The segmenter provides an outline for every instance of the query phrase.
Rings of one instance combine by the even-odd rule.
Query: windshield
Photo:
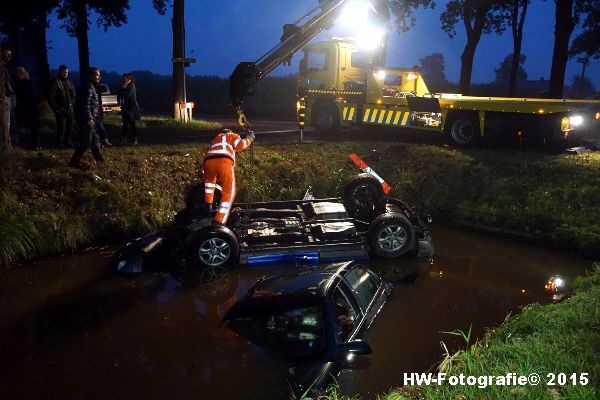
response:
[[[318,71],[325,70],[327,65],[327,54],[326,50],[314,50],[306,52],[305,56],[306,64],[306,68],[307,72],[313,72]]]

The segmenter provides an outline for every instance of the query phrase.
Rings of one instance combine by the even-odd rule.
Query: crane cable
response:
[[[255,158],[254,139],[251,143],[249,151],[250,153],[250,164],[248,170],[249,175],[248,184],[248,193],[247,198],[248,210],[252,202],[252,196],[254,189],[254,172]],[[252,128],[246,117],[244,113],[241,105],[237,105],[236,110],[238,117],[238,124],[247,132],[252,131]],[[246,218],[248,218],[248,213],[246,213]]]

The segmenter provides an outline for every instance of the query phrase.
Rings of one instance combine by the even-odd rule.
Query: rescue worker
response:
[[[204,199],[206,209],[210,209],[214,196],[217,180],[222,188],[221,199],[215,218],[215,222],[219,224],[226,224],[236,193],[235,173],[234,172],[236,153],[240,152],[250,147],[255,138],[254,132],[249,131],[245,139],[242,139],[240,135],[228,129],[223,129],[210,143],[203,162],[205,194]]]

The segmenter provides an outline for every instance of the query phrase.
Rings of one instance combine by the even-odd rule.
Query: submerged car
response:
[[[297,398],[321,393],[331,381],[344,367],[349,366],[357,355],[367,355],[371,353],[370,345],[360,339],[376,317],[392,290],[392,285],[384,281],[371,271],[355,262],[345,262],[321,267],[305,268],[285,274],[260,279],[225,315],[224,324],[243,338],[289,361],[286,382]]]
[[[141,271],[143,263],[148,261],[150,255],[161,253],[171,260],[179,258],[187,265],[197,265],[201,267],[212,267],[235,264],[253,264],[288,260],[326,262],[366,258],[369,254],[380,257],[393,258],[409,254],[415,256],[431,256],[433,252],[430,231],[417,211],[401,200],[385,196],[380,182],[370,174],[359,174],[347,183],[342,198],[311,199],[264,202],[239,205],[233,209],[226,225],[213,225],[214,214],[206,211],[198,205],[198,199],[202,199],[203,185],[196,186],[187,194],[187,207],[176,215],[172,224],[167,230],[153,233],[129,243],[116,254],[116,270],[121,273],[136,273]]]

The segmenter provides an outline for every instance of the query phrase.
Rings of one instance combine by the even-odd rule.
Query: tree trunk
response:
[[[523,33],[523,27],[529,0],[523,0],[523,7],[517,26],[517,19],[519,8],[519,4],[521,0],[514,0],[514,4],[512,24],[513,38],[513,56],[509,80],[509,88],[508,93],[509,97],[516,97],[517,76],[520,62]]]
[[[46,30],[48,25],[47,14],[45,4],[39,6],[37,17],[33,27],[33,42],[34,55],[38,63],[38,74],[40,89],[39,93],[46,97],[49,89],[50,81],[49,65],[48,60],[47,43]]]
[[[173,59],[183,59],[185,56],[185,38],[184,15],[184,0],[174,0],[173,7],[172,32],[173,36]],[[173,93],[174,115],[174,119],[180,119],[180,114],[178,108],[178,103],[186,101],[185,78],[185,65],[181,62],[173,62]]]
[[[5,117],[5,81],[4,72],[2,69],[0,72],[0,151],[4,152],[8,151],[12,151],[12,144],[10,134],[8,128],[8,122]]]
[[[78,46],[79,68],[80,83],[85,81],[89,67],[89,55],[88,32],[88,21],[87,0],[76,0],[74,3],[74,9],[76,17],[76,25],[75,30]]]
[[[569,40],[575,25],[573,19],[573,0],[556,0],[554,44],[552,60],[552,64],[550,77],[549,98],[561,98],[563,94],[566,66],[568,59]]]
[[[466,44],[464,49],[461,55],[461,66],[459,86],[459,91],[461,94],[468,95],[470,92],[470,85],[472,73],[475,51],[480,38],[480,35],[476,38],[469,37]]]

